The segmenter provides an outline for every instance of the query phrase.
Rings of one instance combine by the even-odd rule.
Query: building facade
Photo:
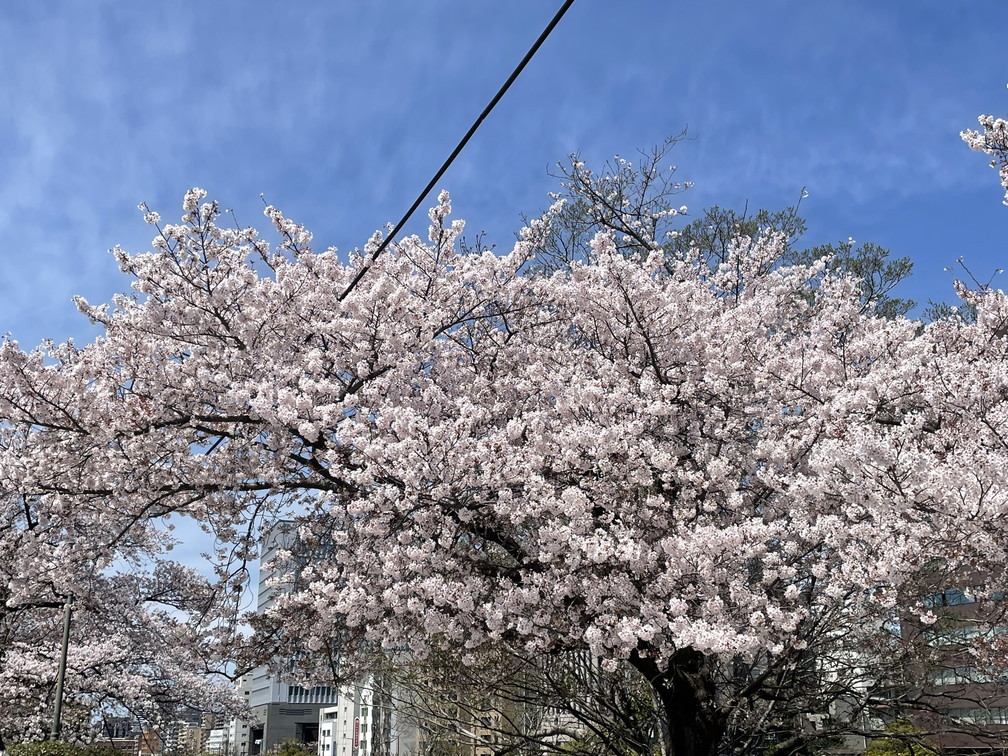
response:
[[[233,722],[232,726],[236,740],[230,752],[232,756],[254,756],[275,751],[283,742],[293,740],[313,747],[319,740],[319,713],[322,708],[337,704],[337,691],[327,686],[306,688],[281,681],[271,670],[264,666],[252,671],[243,683],[251,712],[250,722]],[[260,555],[259,578],[257,589],[257,611],[262,613],[272,606],[278,588],[274,582],[285,578],[296,579],[298,564],[281,568],[272,565],[280,550],[294,550],[298,544],[296,528],[293,522],[281,520],[274,524],[263,536]]]

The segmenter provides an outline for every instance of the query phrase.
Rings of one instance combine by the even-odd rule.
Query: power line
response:
[[[390,243],[438,182],[477,130],[484,120],[495,107],[539,49],[575,0],[566,0],[495,95],[483,110],[449,156],[403,216],[362,267],[338,298],[341,303],[353,290],[381,253]]]

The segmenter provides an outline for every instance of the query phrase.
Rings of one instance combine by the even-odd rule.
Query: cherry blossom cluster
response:
[[[989,115],[981,115],[978,120],[983,132],[971,129],[961,131],[961,138],[971,149],[985,153],[992,157],[990,165],[998,169],[1001,182],[1005,190],[1004,204],[1008,205],[1008,121]]]

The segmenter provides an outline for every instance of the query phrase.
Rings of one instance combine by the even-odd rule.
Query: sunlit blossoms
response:
[[[1004,204],[1008,205],[1008,121],[989,115],[982,115],[978,119],[982,132],[970,129],[961,132],[961,138],[971,149],[986,153],[992,157],[990,166],[998,168],[1001,182],[1005,190]]]

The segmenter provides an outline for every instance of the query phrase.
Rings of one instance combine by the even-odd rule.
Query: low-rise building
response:
[[[229,743],[228,742],[228,729],[225,727],[211,729],[203,744],[203,753],[212,756],[227,756]]]

